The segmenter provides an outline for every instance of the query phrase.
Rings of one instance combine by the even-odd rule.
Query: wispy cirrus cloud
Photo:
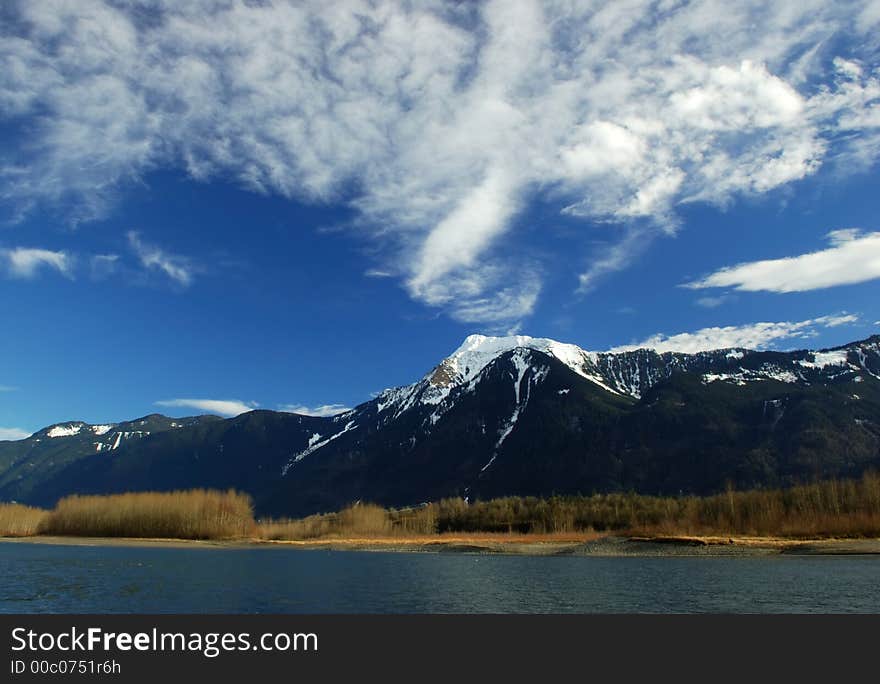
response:
[[[680,202],[727,203],[738,196],[762,194],[810,176],[833,158],[842,168],[872,164],[880,153],[879,13],[871,0],[844,3],[693,0],[664,7],[651,0],[603,5],[530,1],[471,4],[374,2],[324,3],[150,3],[149,20],[140,4],[82,0],[76,3],[13,3],[0,47],[0,113],[13,122],[32,116],[32,133],[0,159],[0,199],[23,208],[74,200],[76,221],[105,215],[126,185],[155,169],[182,167],[193,179],[233,178],[249,189],[313,202],[346,201],[362,213],[358,224],[375,244],[379,270],[399,277],[412,297],[464,321],[495,323],[527,316],[537,305],[547,264],[534,265],[534,255],[511,246],[523,207],[537,194],[583,222],[584,244],[594,244],[597,223],[617,223],[630,229],[606,234],[605,247],[585,251],[579,281],[582,291],[633,261],[644,248],[644,236],[675,233]],[[185,264],[153,255],[148,265],[184,286],[192,278]]]
[[[330,404],[311,407],[303,405],[287,404],[278,407],[278,411],[316,417],[328,417],[341,414],[351,410],[351,408],[340,404]]]
[[[228,417],[236,416],[256,409],[260,406],[255,402],[246,402],[238,400],[199,399],[185,398],[177,398],[175,399],[157,401],[154,403],[158,406],[174,408],[185,408]]]
[[[609,274],[623,269],[635,258],[641,255],[649,246],[657,231],[648,230],[643,226],[631,226],[619,240],[597,250],[594,254],[594,258],[590,266],[579,275],[579,291],[584,294],[594,289],[599,281]]]
[[[128,231],[127,236],[130,246],[145,269],[160,272],[182,287],[187,287],[192,283],[194,270],[191,261],[186,257],[170,253],[154,245],[144,242],[137,231]]]
[[[28,247],[0,248],[0,274],[19,279],[33,279],[46,272],[56,272],[71,280],[84,273],[93,279],[101,280],[117,274],[133,280],[150,272],[159,273],[179,286],[188,287],[193,281],[197,269],[188,257],[168,252],[143,240],[137,231],[129,231],[127,238],[131,252],[126,260],[119,253],[93,254],[44,248]]]
[[[14,247],[16,248],[0,248],[0,264],[9,277],[28,279],[36,277],[42,271],[55,271],[66,277],[72,277],[74,261],[71,255],[65,251],[56,251],[39,248]]]
[[[858,323],[859,317],[852,314],[843,313],[799,321],[761,322],[737,326],[709,327],[695,331],[670,335],[659,333],[638,342],[613,348],[609,351],[615,352],[630,351],[643,348],[652,349],[660,353],[671,352],[696,353],[702,351],[735,347],[760,350],[775,347],[778,343],[786,340],[810,338],[816,336],[820,328],[830,328]]]
[[[703,308],[714,309],[734,298],[730,295],[723,294],[725,295],[713,296],[707,296],[698,298],[695,302],[696,305]]]
[[[743,291],[767,291],[779,293],[799,292],[860,283],[880,278],[880,232],[863,233],[858,229],[843,229],[830,232],[827,237],[832,245],[827,249],[796,256],[742,263],[731,267],[724,268],[701,279],[683,286],[693,289],[718,288],[727,287]]]
[[[94,279],[101,280],[116,274],[120,268],[121,262],[120,255],[116,254],[98,254],[90,257],[89,262],[90,275]]]
[[[394,276],[392,272],[385,270],[375,268],[371,268],[364,272],[364,276],[370,278],[390,278]]]

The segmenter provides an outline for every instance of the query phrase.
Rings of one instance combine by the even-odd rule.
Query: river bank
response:
[[[233,540],[198,540],[44,536],[0,538],[0,544],[35,544],[63,546],[199,548],[210,549],[294,548],[305,550],[429,553],[505,554],[538,556],[651,557],[674,556],[756,556],[779,555],[880,555],[880,539],[791,539],[763,537],[629,537],[610,535],[553,536],[547,535],[534,539],[526,535],[448,535],[378,538],[350,538],[280,541],[243,539]]]

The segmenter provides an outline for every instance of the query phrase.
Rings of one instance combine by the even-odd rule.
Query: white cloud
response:
[[[731,296],[725,295],[714,297],[702,297],[697,299],[695,303],[704,308],[717,308],[730,299]]]
[[[693,289],[727,287],[745,291],[768,291],[780,293],[798,292],[859,283],[880,278],[880,232],[863,234],[855,228],[831,231],[828,236],[832,246],[827,249],[797,256],[743,263],[722,269],[686,286]]]
[[[502,232],[515,208],[515,189],[510,178],[500,169],[492,169],[481,183],[461,199],[460,203],[432,229],[422,245],[413,278],[409,282],[410,288],[419,296],[429,299],[434,295],[429,291],[445,280],[445,276],[463,267],[471,267],[476,258],[497,235]]]
[[[14,386],[4,385],[0,385],[0,392],[11,392],[16,391],[19,389],[18,388]]]
[[[611,348],[611,352],[631,351],[644,348],[653,349],[659,353],[670,352],[696,353],[702,351],[735,347],[760,350],[775,347],[776,343],[783,340],[810,338],[816,335],[819,328],[827,328],[858,323],[859,319],[855,315],[843,313],[838,315],[826,316],[794,322],[761,322],[739,326],[709,327],[693,332],[670,335],[659,333],[637,343]]]
[[[590,266],[579,275],[579,291],[587,292],[593,289],[599,280],[609,274],[623,269],[630,261],[643,253],[648,247],[653,238],[653,233],[634,226],[627,231],[622,238],[598,250]]]
[[[0,263],[4,264],[5,269],[10,276],[18,278],[33,278],[42,270],[46,269],[55,270],[65,276],[72,277],[73,261],[72,257],[65,251],[55,251],[37,248],[16,247],[11,249],[0,249]]]
[[[0,115],[30,128],[0,159],[0,199],[20,209],[72,201],[74,221],[106,215],[118,192],[157,168],[178,167],[195,179],[230,178],[255,191],[317,202],[345,200],[362,212],[357,225],[369,233],[385,272],[401,277],[412,297],[462,318],[526,317],[536,305],[542,273],[552,267],[515,245],[520,211],[536,193],[584,219],[584,243],[592,244],[597,221],[633,225],[615,244],[586,255],[580,286],[589,290],[604,274],[626,267],[643,247],[635,235],[675,231],[677,203],[700,201],[724,205],[742,194],[761,194],[813,174],[830,159],[840,167],[866,167],[880,155],[877,3],[867,0],[846,3],[695,0],[689,3],[593,3],[488,1],[479,5],[355,0],[347,3],[150,2],[148,11],[139,3],[49,0],[16,4],[0,45]],[[185,263],[158,255],[148,264],[184,286],[192,276]]]
[[[351,410],[351,408],[340,404],[334,404],[311,407],[303,405],[296,405],[288,404],[279,406],[279,410],[284,412],[316,417],[328,417],[337,415]]]
[[[156,405],[166,407],[193,409],[223,416],[233,417],[258,408],[257,402],[245,402],[237,400],[191,399],[181,399],[164,400],[155,402]]]
[[[111,276],[118,270],[120,257],[116,254],[101,254],[94,255],[89,259],[91,273],[91,277],[95,279],[102,279]]]
[[[17,428],[8,428],[0,427],[0,441],[15,441],[25,439],[33,433]]]
[[[481,297],[479,293],[488,289],[484,281],[469,282],[463,279],[454,284],[472,288],[474,292],[459,296],[454,286],[444,291],[440,286],[436,286],[432,295],[440,297],[448,296],[451,301],[449,305],[450,316],[461,322],[484,322],[497,325],[502,328],[519,327],[519,322],[514,322],[511,327],[510,322],[528,316],[532,311],[540,294],[541,282],[537,274],[533,272],[525,271],[518,274],[509,274],[511,285],[494,287],[492,296]],[[501,274],[507,275],[503,269],[494,270],[486,269],[485,276],[501,278]]]
[[[137,267],[125,262],[118,254],[93,254],[25,247],[5,248],[0,247],[0,272],[14,278],[33,279],[44,271],[55,271],[72,280],[84,270],[92,279],[99,280],[123,273],[132,279],[145,270],[160,272],[181,286],[188,286],[192,281],[195,270],[188,258],[168,253],[154,246],[143,242],[137,232],[128,232],[129,243],[137,263]]]
[[[193,275],[193,269],[188,259],[178,255],[170,254],[155,246],[144,243],[137,232],[129,231],[127,235],[130,245],[144,268],[150,270],[157,270],[163,273],[172,280],[180,285],[185,287],[191,284]]]

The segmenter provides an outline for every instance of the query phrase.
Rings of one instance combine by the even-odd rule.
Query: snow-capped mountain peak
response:
[[[573,344],[562,343],[548,338],[536,338],[522,335],[493,337],[475,334],[467,337],[459,348],[443,361],[430,375],[431,385],[442,386],[469,381],[477,375],[493,360],[503,354],[518,348],[526,348],[545,353],[556,358],[576,372],[589,378],[588,367],[595,364],[596,354],[588,352]]]
[[[736,384],[747,382],[772,380],[787,383],[822,381],[841,374],[860,372],[880,378],[880,336],[838,348],[815,351],[774,352],[727,348],[693,353],[659,352],[649,349],[614,352],[591,352],[571,344],[550,339],[517,335],[496,337],[474,334],[467,337],[460,346],[419,381],[411,385],[385,390],[377,399],[377,411],[391,418],[417,405],[442,405],[455,388],[477,384],[482,372],[501,356],[518,349],[530,350],[553,357],[578,375],[610,393],[639,400],[645,391],[677,372],[702,374],[705,382],[723,381]]]
[[[394,418],[415,405],[442,405],[454,388],[478,382],[480,373],[496,359],[506,353],[519,349],[539,351],[555,357],[583,376],[601,383],[601,378],[590,374],[588,362],[596,357],[574,345],[561,343],[547,338],[534,338],[526,336],[512,336],[496,337],[474,334],[467,337],[457,350],[442,361],[418,382],[408,386],[387,389],[377,398],[377,411]]]

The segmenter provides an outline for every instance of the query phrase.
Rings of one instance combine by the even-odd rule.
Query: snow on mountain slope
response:
[[[102,438],[92,443],[96,452],[117,450],[123,441],[136,437],[145,437],[151,434],[151,430],[136,430],[116,429],[121,426],[117,424],[106,424],[92,425],[83,422],[61,423],[41,431],[46,438],[55,440],[67,438],[78,437],[89,439]],[[39,436],[35,439],[39,441]]]
[[[101,424],[89,424],[82,421],[74,421],[56,424],[43,429],[22,441],[37,444],[53,444],[58,447],[65,443],[66,447],[84,449],[95,452],[108,452],[117,450],[129,440],[144,438],[156,433],[171,429],[181,429],[198,422],[199,418],[186,418],[174,420],[155,414],[128,422]]]
[[[496,459],[500,448],[515,427],[519,418],[529,402],[532,387],[538,385],[546,376],[550,369],[545,366],[538,368],[537,372],[533,373],[523,388],[523,381],[526,377],[528,371],[532,369],[532,361],[526,347],[516,347],[511,359],[516,370],[516,377],[512,376],[514,383],[515,400],[512,415],[500,428],[491,459],[481,468],[481,473],[486,471]]]
[[[416,404],[441,404],[447,397],[452,389],[476,381],[481,371],[499,356],[517,349],[528,349],[541,352],[557,359],[575,372],[610,392],[620,394],[619,389],[607,383],[597,369],[598,354],[586,351],[573,344],[562,343],[551,339],[522,336],[491,337],[475,334],[467,337],[459,348],[437,366],[420,381],[409,386],[385,390],[378,398],[378,409],[380,413],[390,410],[394,417]]]
[[[741,385],[747,382],[770,381],[789,383],[824,381],[851,374],[865,373],[880,378],[880,342],[874,338],[831,350],[787,352],[760,352],[743,349],[721,349],[690,354],[642,349],[618,352],[591,352],[574,345],[546,338],[536,338],[522,335],[497,337],[470,334],[459,348],[419,381],[411,385],[385,390],[377,399],[377,410],[390,421],[416,405],[437,405],[436,419],[442,414],[444,403],[454,388],[478,382],[480,374],[494,359],[516,349],[529,349],[554,357],[580,376],[609,392],[639,400],[644,392],[677,372],[699,373],[705,382],[727,382]]]
[[[46,436],[49,438],[57,438],[73,436],[79,434],[84,425],[80,423],[73,423],[75,424],[57,425],[46,431]]]
[[[456,351],[442,362],[433,375],[441,382],[444,372],[449,377],[457,377],[458,382],[465,382],[473,378],[490,362],[502,354],[520,348],[525,348],[543,352],[558,359],[574,371],[587,377],[585,370],[587,363],[595,364],[597,355],[582,349],[573,344],[562,343],[551,339],[522,336],[490,337],[482,335],[470,335]]]
[[[315,452],[341,436],[357,427],[355,421],[349,421],[342,430],[334,433],[323,439],[320,434],[314,433],[309,439],[308,447],[304,450],[298,453],[293,454],[287,462],[282,466],[281,471],[282,477],[286,476],[288,472],[293,466],[304,458]]]
[[[529,349],[545,353],[557,359],[578,374],[613,393],[622,393],[619,389],[609,384],[597,370],[597,365],[600,355],[595,352],[589,352],[573,344],[559,342],[548,338],[536,338],[525,336],[488,337],[481,335],[470,335],[456,351],[441,364],[445,371],[458,374],[462,382],[470,380],[495,358],[506,352],[521,348]]]

